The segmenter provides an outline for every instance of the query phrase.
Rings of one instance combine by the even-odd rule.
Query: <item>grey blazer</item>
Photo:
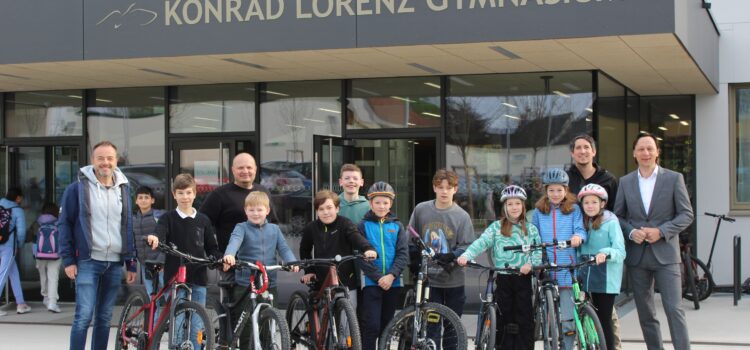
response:
[[[630,232],[634,229],[642,227],[657,227],[664,238],[651,245],[656,259],[662,264],[668,264],[679,263],[681,260],[679,252],[679,233],[686,229],[693,221],[694,215],[682,174],[664,168],[660,165],[651,201],[649,212],[645,212],[640,191],[637,170],[622,177],[619,183],[614,210],[619,219],[625,239],[627,256],[625,262],[629,266],[636,266],[640,261],[644,250],[648,243],[638,244],[629,239]]]

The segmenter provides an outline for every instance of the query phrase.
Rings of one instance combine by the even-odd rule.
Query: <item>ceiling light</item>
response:
[[[172,73],[162,71],[146,68],[140,68],[139,70],[146,72],[162,75],[163,75],[176,78],[185,78],[184,76]]]
[[[586,111],[593,113],[593,109],[591,108],[585,108]]]
[[[568,88],[569,89],[575,91],[579,91],[582,89],[576,85],[569,82],[563,82],[561,85]]]
[[[214,127],[210,127],[198,125],[191,125],[191,127],[205,129],[210,130],[214,130],[214,131],[218,129]]]
[[[680,119],[678,115],[674,114],[669,114],[670,117],[676,120],[679,119]]]
[[[339,114],[342,112],[335,110],[323,108],[318,108],[318,110],[331,113]]]
[[[294,128],[304,129],[306,127],[297,125],[289,124],[284,124],[289,127]]]
[[[509,118],[517,120],[520,120],[521,118],[517,116],[507,115],[509,114],[505,114],[502,116]]]
[[[685,126],[689,126],[689,122],[685,121],[680,121],[680,125],[681,124]]]
[[[440,115],[438,114],[426,112],[422,112],[421,114],[427,116],[438,118],[440,118]]]
[[[416,124],[408,122],[407,125],[410,126],[416,126]]]
[[[667,128],[663,126],[660,126],[657,128],[663,131],[667,131],[668,130]]]
[[[209,121],[213,122],[217,122],[219,121],[218,119],[214,119],[202,117],[194,117],[193,119]]]
[[[316,119],[307,118],[303,118],[303,120],[310,121],[310,122],[325,123],[324,121]]]
[[[247,66],[258,69],[265,70],[268,68],[266,67],[261,65],[248,62],[235,59],[231,58],[225,58],[224,61],[241,65]]]
[[[565,98],[569,98],[570,96],[560,91],[556,90],[553,90],[555,91],[551,91],[555,94]]]
[[[589,118],[585,118],[585,121],[589,122],[593,121]]]
[[[82,96],[74,95],[67,95],[67,97],[79,99],[82,99]]]
[[[656,137],[657,140],[662,141],[664,140],[660,137]]]
[[[408,63],[408,65],[413,67],[424,71],[433,74],[441,74],[442,72],[433,68],[417,63],[411,62],[413,63]]]
[[[642,130],[640,130],[639,133],[643,134],[647,134],[649,132]]]
[[[284,93],[268,90],[263,91],[267,94],[277,95],[280,96],[289,97],[290,95]]]
[[[474,86],[474,84],[463,79],[458,77],[450,77],[450,80],[454,82],[458,83],[462,85],[470,87]]]
[[[110,100],[98,98],[97,98],[94,100],[101,102],[107,103],[111,103],[112,101]]]
[[[391,98],[403,101],[409,103],[416,102],[407,98],[396,96],[390,96]]]
[[[441,88],[440,85],[430,82],[426,82],[423,84],[434,88],[440,89]]]
[[[518,108],[518,107],[512,104],[505,102],[504,102],[501,104],[511,108]]]
[[[489,48],[492,50],[497,52],[506,57],[510,59],[520,59],[521,57],[514,53],[500,46],[490,46]]]

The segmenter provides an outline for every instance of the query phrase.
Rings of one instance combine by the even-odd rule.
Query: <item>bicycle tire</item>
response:
[[[682,254],[682,264],[683,274],[682,272],[683,284],[682,293],[683,297],[693,302],[695,311],[700,309],[699,297],[695,297],[697,294],[697,290],[695,278],[695,271],[692,264],[690,260],[690,256],[684,251]]]
[[[702,301],[709,297],[712,293],[715,285],[712,275],[707,266],[699,259],[691,254],[690,259],[694,274],[693,279],[694,279],[696,288],[695,295],[698,295],[698,300]],[[689,300],[692,300],[692,294],[684,297]]]
[[[349,299],[343,298],[339,298],[335,300],[333,317],[336,327],[337,343],[331,342],[332,339],[326,339],[327,348],[332,350],[343,349],[361,350],[362,348],[360,331],[356,312]]]
[[[495,349],[496,345],[497,327],[498,323],[495,304],[487,305],[481,316],[482,321],[479,325],[480,328],[477,339],[475,340],[476,350],[488,350]],[[502,346],[502,344],[497,344],[497,345]]]
[[[549,288],[544,291],[544,299],[542,302],[544,306],[541,325],[542,327],[542,338],[545,350],[556,350],[560,349],[559,315],[557,309],[552,292]]]
[[[437,347],[434,340],[427,337],[427,332],[428,324],[437,325],[439,322],[443,329],[438,331],[442,331],[443,335],[440,339],[444,345],[447,339],[450,343],[456,342],[456,349],[461,350],[467,350],[467,339],[466,332],[459,317],[449,307],[436,303],[428,302],[420,305],[421,325],[418,336],[418,344],[412,344],[412,330],[414,322],[414,316],[416,312],[416,305],[412,305],[399,312],[389,323],[385,328],[379,340],[378,350],[407,349],[433,349]],[[455,332],[455,337],[446,337],[445,333],[451,333]]]
[[[260,314],[258,324],[261,349],[284,350],[290,350],[290,338],[289,329],[284,316],[280,311],[272,307],[265,307]],[[245,326],[252,326],[251,324]]]
[[[150,302],[150,298],[146,294],[139,290],[131,291],[123,307],[118,323],[115,340],[115,349],[140,349],[145,348],[145,344],[133,344],[129,342],[124,342],[121,335],[124,328],[127,327],[127,332],[134,335],[139,334],[143,334],[145,341],[145,336],[147,332],[148,316],[148,310],[144,310],[139,317],[134,318],[128,322],[127,320],[133,315],[142,307]]]
[[[301,345],[309,349],[315,348],[310,346],[314,343],[311,332],[314,331],[310,328],[313,326],[309,319],[308,308],[307,293],[300,291],[295,291],[290,298],[286,311],[286,320],[290,336],[291,346],[299,350]]]
[[[192,341],[190,339],[191,331],[184,332],[188,325],[199,321],[196,337],[197,349],[214,349],[213,328],[210,320],[204,307],[196,302],[184,300],[180,302],[175,309],[174,319],[176,324],[174,328],[176,334],[174,334],[176,344],[185,344]],[[172,318],[160,324],[152,339],[151,350],[168,349],[174,348],[169,345],[169,325],[172,320]],[[191,322],[184,322],[189,319]]]
[[[214,343],[217,349],[230,349],[229,344],[232,338],[232,334],[231,315],[228,309],[216,299],[208,296],[206,304],[206,310],[214,331]]]
[[[578,331],[583,331],[583,335],[586,340],[587,345],[585,349],[581,347],[578,337],[575,338],[577,343],[578,349],[585,350],[607,350],[606,339],[601,323],[593,307],[588,303],[578,310],[577,310],[579,318],[581,322],[582,329]]]

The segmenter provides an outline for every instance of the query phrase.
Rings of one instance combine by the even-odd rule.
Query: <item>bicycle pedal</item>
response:
[[[441,318],[441,316],[437,313],[428,313],[427,316],[427,322],[430,323],[439,323]]]
[[[572,336],[576,335],[576,331],[568,331],[563,333],[565,334],[563,335],[568,336]]]

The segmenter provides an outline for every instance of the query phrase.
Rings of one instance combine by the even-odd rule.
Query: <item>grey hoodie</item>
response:
[[[120,185],[128,183],[126,176],[117,168],[114,169],[114,185],[109,187],[105,186],[99,182],[95,175],[93,165],[80,168],[81,172],[89,180],[88,185],[90,216],[90,224],[92,237],[91,252],[91,258],[95,260],[116,262],[120,262],[120,255],[123,250],[121,233],[122,227],[122,191]]]

